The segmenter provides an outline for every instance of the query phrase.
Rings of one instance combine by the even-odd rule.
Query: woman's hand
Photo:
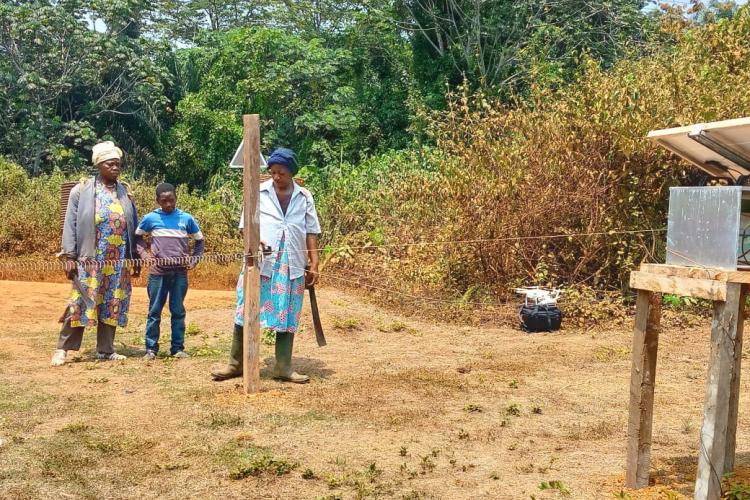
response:
[[[71,280],[71,281],[75,279],[78,275],[77,263],[75,259],[68,258],[65,263],[65,272],[67,279]]]
[[[306,245],[309,261],[309,265],[306,269],[305,276],[305,283],[307,288],[314,286],[319,280],[319,273],[318,269],[319,261],[318,242],[317,235],[309,233],[306,236]]]
[[[305,270],[305,285],[307,289],[314,286],[318,283],[319,279],[319,275],[318,266],[314,265],[315,266],[311,266]]]

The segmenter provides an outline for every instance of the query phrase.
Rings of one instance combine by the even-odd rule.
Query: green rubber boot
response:
[[[275,356],[276,362],[273,371],[272,377],[278,380],[296,383],[305,383],[309,382],[309,376],[301,375],[293,371],[291,366],[292,362],[292,357],[294,333],[286,332],[276,332]]]
[[[235,324],[234,326],[233,339],[230,352],[229,364],[222,369],[214,370],[211,373],[214,381],[220,381],[243,376],[243,360],[242,356],[244,332],[243,331],[243,327]]]

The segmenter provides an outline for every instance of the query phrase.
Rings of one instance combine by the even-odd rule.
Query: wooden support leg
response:
[[[628,436],[626,475],[626,486],[630,488],[640,488],[648,486],[649,478],[653,409],[654,391],[662,295],[639,289],[636,304],[636,315],[633,339]]]
[[[741,289],[741,294],[739,298],[738,311],[738,331],[735,339],[734,354],[734,361],[735,365],[731,381],[728,420],[729,424],[727,433],[724,474],[734,471],[736,441],[736,434],[739,403],[742,350],[745,314],[745,306],[748,289],[747,285],[743,285]]]
[[[737,420],[744,313],[745,291],[740,283],[727,283],[727,302],[715,302],[711,338],[711,342],[704,411],[704,418],[701,432],[698,465],[694,498],[702,500],[716,500],[721,498],[721,481],[724,474],[731,471],[734,465],[735,443]]]

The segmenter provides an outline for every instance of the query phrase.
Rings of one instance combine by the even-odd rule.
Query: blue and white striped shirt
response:
[[[175,208],[172,212],[168,214],[159,209],[152,211],[143,218],[135,232],[136,236],[138,253],[144,258],[148,257],[146,245],[143,239],[143,235],[150,235],[151,239],[150,250],[154,258],[184,258],[190,256],[189,249],[189,238],[196,240],[191,256],[198,257],[203,254],[205,243],[204,237],[197,223],[191,214]],[[151,268],[150,273],[154,275],[162,275],[173,272],[184,272],[186,265],[168,265],[160,264]]]

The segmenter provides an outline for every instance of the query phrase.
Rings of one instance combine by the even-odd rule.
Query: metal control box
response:
[[[734,186],[713,187],[670,187],[669,209],[667,233],[666,264],[699,267],[707,267],[727,270],[750,269],[750,187]]]

